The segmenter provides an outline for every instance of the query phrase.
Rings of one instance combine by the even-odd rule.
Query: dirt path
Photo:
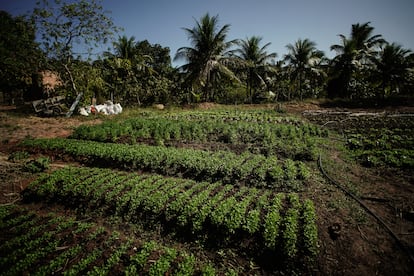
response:
[[[96,124],[102,121],[99,119],[93,119],[74,117],[75,118],[57,117],[44,118],[32,115],[26,116],[19,114],[14,114],[8,110],[8,112],[0,111],[0,122],[1,144],[15,143],[27,137],[40,138],[65,137],[69,136],[72,132],[74,128],[82,124]]]
[[[66,137],[70,135],[75,127],[84,124],[97,124],[102,121],[98,118],[86,118],[74,117],[70,118],[60,117],[52,117],[46,118],[33,115],[27,115],[16,112],[15,107],[0,107],[0,200],[0,204],[7,204],[15,201],[19,199],[19,194],[33,179],[32,173],[24,172],[22,162],[10,162],[8,159],[9,154],[12,152],[19,142],[28,137],[41,138]]]

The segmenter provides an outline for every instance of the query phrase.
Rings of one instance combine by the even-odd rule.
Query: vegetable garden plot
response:
[[[287,159],[280,161],[275,157],[268,157],[247,153],[240,155],[225,151],[213,152],[192,149],[170,148],[158,146],[113,144],[57,138],[55,139],[47,139],[25,140],[22,144],[30,151],[36,149],[51,150],[70,155],[77,160],[93,165],[116,167],[132,170],[141,170],[175,176],[183,176],[189,178],[214,182],[219,180],[226,184],[241,184],[258,187],[271,187],[280,191],[296,191],[301,190],[310,173],[304,162]]]
[[[371,129],[368,133],[356,134],[351,130],[345,131],[348,133],[347,138],[347,147],[351,150],[353,155],[363,164],[367,166],[373,166],[375,167],[385,165],[397,168],[410,169],[414,169],[414,131],[411,129],[385,129]]]
[[[77,221],[71,217],[62,217],[52,213],[45,216],[40,216],[18,207],[0,207],[0,230],[4,233],[0,237],[0,270],[2,275],[49,275],[58,273],[65,275],[112,275],[116,274],[135,275],[203,275],[210,272],[214,275],[217,270],[208,262],[199,260],[193,255],[184,250],[163,246],[156,241],[146,240],[137,240],[133,237],[123,238],[119,232],[111,231],[94,223]],[[226,273],[222,269],[220,273]]]
[[[352,155],[364,165],[372,167],[388,166],[398,168],[410,170],[414,169],[414,121],[412,116],[407,117],[406,116],[395,116],[391,115],[387,116],[364,116],[349,121],[343,128],[344,133],[347,138],[347,147],[352,151]]]
[[[412,116],[404,116],[404,114],[393,114],[379,113],[374,116],[370,115],[353,116],[354,114],[350,112],[346,114],[319,114],[316,116],[307,115],[310,120],[321,125],[324,124],[328,127],[337,131],[345,136],[346,140],[346,145],[351,152],[352,156],[362,164],[369,167],[380,167],[387,166],[397,168],[410,170],[414,169],[414,121]]]
[[[68,167],[54,172],[48,177],[41,176],[29,186],[25,193],[25,198],[36,198],[53,200],[64,203],[70,199],[70,203],[77,202],[89,202],[89,208],[111,210],[116,214],[132,221],[139,221],[147,219],[155,219],[174,225],[179,229],[183,227],[197,234],[203,233],[208,235],[210,231],[221,234],[223,238],[230,237],[240,242],[239,238],[256,239],[256,243],[290,260],[303,256],[310,258],[315,257],[317,250],[317,234],[315,210],[312,201],[308,200],[301,201],[297,194],[274,193],[269,191],[246,187],[236,188],[230,185],[224,186],[220,183],[211,183],[163,177],[159,175],[141,175],[131,174],[126,177],[125,172],[118,172],[107,169],[102,169],[102,175],[108,175],[108,179],[105,184],[100,179],[100,174],[96,174],[96,169]]]
[[[244,146],[248,151],[265,153],[267,155],[273,155],[280,154],[286,157],[298,159],[315,160],[317,156],[316,149],[317,139],[327,136],[327,131],[313,125],[302,123],[293,124],[277,123],[251,123],[242,121],[228,122],[218,121],[204,118],[203,120],[189,120],[169,119],[161,117],[153,118],[134,118],[125,120],[121,122],[117,121],[107,121],[102,124],[93,126],[81,126],[76,129],[71,137],[75,139],[90,140],[104,142],[120,142],[124,143],[135,144],[138,140],[149,139],[155,143],[162,143],[166,144],[175,142],[186,143],[203,143],[207,142]]]

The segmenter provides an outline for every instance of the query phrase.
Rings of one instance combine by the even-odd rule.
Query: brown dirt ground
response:
[[[98,118],[87,118],[74,117],[70,118],[60,117],[49,117],[49,118],[23,114],[17,111],[15,107],[9,106],[0,106],[0,177],[1,183],[0,204],[10,203],[19,199],[18,193],[24,189],[34,178],[31,174],[22,170],[23,164],[20,162],[12,162],[8,161],[9,154],[14,151],[20,141],[28,137],[39,138],[66,137],[70,135],[74,128],[82,124],[97,124],[102,121]],[[60,166],[63,164],[55,163],[51,166]]]
[[[314,200],[317,208],[320,246],[319,260],[314,272],[315,275],[414,275],[414,263],[410,262],[408,255],[402,250],[388,233],[379,225],[377,221],[367,214],[353,201],[348,198],[339,190],[318,176],[320,180],[307,195]],[[351,189],[356,191],[359,197],[365,198],[364,202],[379,216],[384,220],[410,250],[412,255],[414,250],[414,221],[406,218],[402,215],[403,211],[414,210],[414,178],[412,174],[402,175],[393,171],[377,171],[361,167],[354,163],[346,162],[336,151],[325,157],[324,162],[326,171],[342,169],[343,173],[331,176],[341,183],[345,183]],[[8,156],[15,148],[18,142],[28,136],[37,138],[60,137],[67,137],[75,127],[84,124],[93,124],[100,123],[99,119],[87,119],[76,117],[68,119],[62,117],[52,118],[44,118],[28,115],[15,114],[12,108],[1,108],[0,113],[0,177],[1,185],[0,204],[7,204],[20,201],[20,193],[35,177],[29,173],[22,172],[22,164],[8,161]],[[290,103],[282,106],[289,113],[300,114],[305,110],[318,110],[322,108],[316,103]],[[335,239],[330,233],[330,228],[335,225],[341,227]],[[214,104],[205,104],[199,108],[212,108]],[[53,163],[52,166],[59,167],[63,163]]]

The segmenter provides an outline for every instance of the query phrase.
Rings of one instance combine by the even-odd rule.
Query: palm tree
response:
[[[367,22],[361,25],[359,23],[355,24],[352,25],[351,32],[351,39],[354,43],[357,50],[363,50],[370,51],[377,46],[379,46],[385,42],[385,40],[381,38],[383,36],[379,35],[372,35],[373,31],[374,31],[374,27],[370,26],[370,22]]]
[[[135,50],[136,44],[134,35],[129,38],[125,35],[123,36],[118,38],[118,41],[113,43],[115,54],[118,58],[126,59],[130,59],[130,60],[134,57],[135,53]]]
[[[300,39],[293,44],[295,45],[289,44],[285,47],[288,49],[288,54],[285,55],[284,60],[290,64],[292,76],[298,81],[300,99],[302,100],[303,96],[303,84],[310,72],[312,68],[319,64],[323,57],[325,53],[316,49],[316,43],[307,39],[302,40]]]
[[[237,40],[226,41],[227,34],[231,25],[226,24],[222,28],[218,29],[218,15],[211,17],[208,13],[201,17],[200,21],[196,21],[196,26],[191,29],[183,28],[191,42],[192,47],[182,47],[177,50],[174,60],[184,59],[188,62],[179,68],[188,74],[188,79],[191,83],[193,87],[198,86],[202,88],[204,96],[204,100],[208,101],[214,98],[214,93],[215,83],[220,76],[224,75],[234,79],[235,75],[227,66],[231,60],[229,57],[230,53],[228,50]]]
[[[383,98],[387,95],[387,94],[398,91],[401,86],[406,82],[407,77],[409,73],[409,70],[413,68],[412,58],[414,54],[410,50],[402,48],[400,45],[394,43],[390,44],[386,44],[380,53],[378,58],[373,60],[376,66],[376,69],[374,74],[376,79],[379,81]]]
[[[234,51],[234,53],[237,53],[247,71],[246,85],[247,93],[250,102],[252,102],[254,97],[256,93],[256,87],[260,84],[265,84],[264,76],[267,71],[271,71],[271,67],[268,62],[275,58],[277,55],[276,53],[272,53],[268,54],[265,49],[272,43],[268,43],[261,47],[259,46],[262,38],[257,36],[253,36],[244,40],[238,41],[239,48]]]
[[[351,30],[350,38],[347,38],[344,34],[339,34],[342,44],[331,45],[331,49],[337,53],[336,57],[332,61],[332,77],[328,86],[328,95],[332,97],[334,96],[345,97],[349,96],[349,86],[355,72],[359,71],[372,65],[371,61],[373,57],[377,55],[377,47],[385,43],[385,40],[381,38],[381,35],[372,35],[374,29],[369,22],[362,24],[353,24]]]
[[[342,34],[338,36],[340,36],[342,44],[332,45],[330,49],[336,51],[337,55],[332,59],[331,63],[332,67],[331,78],[328,84],[328,96],[333,97],[337,96],[341,98],[347,97],[349,93],[349,85],[352,78],[352,74],[360,67],[359,60],[358,58],[359,54],[352,39],[348,39]]]

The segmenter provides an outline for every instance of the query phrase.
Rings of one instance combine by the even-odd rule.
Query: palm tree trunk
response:
[[[249,101],[251,105],[253,102],[253,74],[251,67],[249,70],[249,74],[248,78],[249,82],[248,89],[249,87]]]
[[[300,101],[304,100],[303,99],[302,83],[303,82],[302,77],[302,73],[303,72],[299,73],[299,87]]]

